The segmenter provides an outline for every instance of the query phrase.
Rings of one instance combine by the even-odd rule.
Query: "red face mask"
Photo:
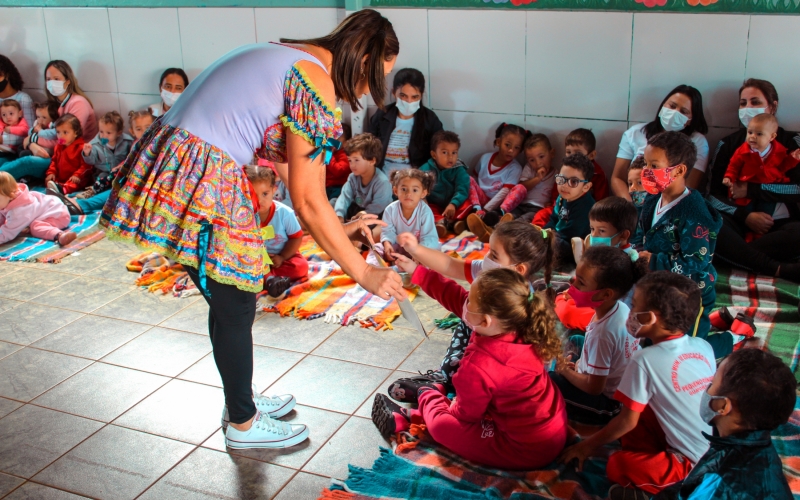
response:
[[[660,194],[672,183],[673,179],[670,174],[677,166],[661,169],[643,168],[641,178],[641,183],[647,193],[652,194]]]

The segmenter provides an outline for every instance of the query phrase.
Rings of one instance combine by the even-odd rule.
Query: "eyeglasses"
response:
[[[577,188],[580,184],[584,184],[590,182],[590,181],[577,178],[578,177],[572,177],[568,178],[560,174],[555,176],[555,181],[558,186],[566,184],[571,188]]]

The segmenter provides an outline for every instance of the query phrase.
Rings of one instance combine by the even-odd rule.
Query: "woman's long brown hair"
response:
[[[352,109],[356,110],[360,109],[356,87],[362,76],[367,79],[371,96],[378,107],[383,109],[387,89],[384,62],[399,54],[399,42],[390,21],[374,10],[366,9],[350,15],[329,34],[322,37],[304,40],[280,38],[281,43],[306,44],[321,47],[331,52],[333,57],[331,76],[337,97],[349,103]],[[366,65],[362,65],[362,57],[368,56]]]

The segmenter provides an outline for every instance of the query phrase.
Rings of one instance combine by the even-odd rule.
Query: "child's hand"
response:
[[[273,268],[277,268],[281,266],[283,263],[285,259],[281,256],[277,254],[273,255],[274,254],[269,254],[269,256],[273,263],[272,266]]]
[[[398,235],[397,240],[398,245],[402,246],[406,251],[413,256],[417,250],[419,245],[418,239],[412,234],[406,232]]]
[[[638,253],[638,259],[640,260],[645,259],[643,260],[649,264],[649,263],[651,256],[651,252],[645,251],[643,251]]]
[[[722,182],[726,187],[731,187],[732,185],[732,181],[729,177],[725,177]]]
[[[83,149],[83,156],[87,156],[91,154],[92,149],[92,145],[88,143],[85,143]]]
[[[393,262],[395,261],[393,245],[388,241],[383,241],[384,256],[384,260],[388,262]]]
[[[55,180],[55,176],[54,174],[50,174],[45,177],[45,184],[46,184],[51,181],[53,181]]]
[[[566,448],[557,459],[559,463],[569,464],[570,462],[577,461],[576,468],[578,471],[582,470],[583,463],[593,450],[590,447],[586,446],[586,441],[582,441],[574,445]]]
[[[33,128],[33,132],[39,132],[41,130],[41,126],[40,125],[37,120],[37,122]]]
[[[455,205],[451,203],[450,202],[442,213],[443,217],[448,220],[452,220],[455,215],[456,209]]]
[[[790,154],[793,159],[800,161],[800,149],[794,149]]]
[[[401,254],[393,253],[392,256],[394,259],[394,264],[401,270],[406,273],[413,274],[418,266],[418,264],[413,260]]]
[[[69,181],[74,184],[79,184],[81,181],[80,177],[74,175],[69,178]]]

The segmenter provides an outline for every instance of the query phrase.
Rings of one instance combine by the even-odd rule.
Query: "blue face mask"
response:
[[[109,139],[107,138],[99,138],[99,142],[104,146],[108,144],[109,143]]]
[[[635,191],[630,194],[632,201],[636,207],[641,207],[643,204],[647,195],[647,191]]]
[[[619,233],[619,232],[609,237],[596,237],[589,235],[589,246],[612,246],[611,242]],[[615,247],[619,247],[619,244],[616,244]]]

